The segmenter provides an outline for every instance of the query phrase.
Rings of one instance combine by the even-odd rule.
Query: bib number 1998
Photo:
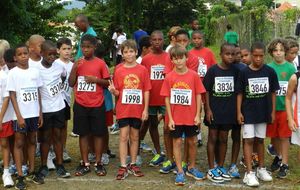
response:
[[[138,89],[123,89],[122,98],[122,104],[142,104],[142,90]]]

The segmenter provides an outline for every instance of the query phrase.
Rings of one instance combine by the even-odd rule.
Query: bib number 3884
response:
[[[123,89],[122,98],[122,104],[142,104],[143,99],[142,98],[142,90],[138,89]]]
[[[173,104],[187,105],[191,105],[192,95],[192,90],[188,89],[176,89],[172,88],[171,91],[170,103]]]

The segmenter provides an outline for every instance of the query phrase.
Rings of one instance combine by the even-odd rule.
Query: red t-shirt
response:
[[[152,106],[161,106],[165,105],[164,98],[160,94],[161,87],[164,79],[164,73],[163,73],[165,66],[167,59],[168,61],[169,54],[165,52],[164,52],[160,54],[156,54],[150,53],[143,57],[141,64],[145,66],[148,71],[148,75],[150,79],[152,88],[151,88],[150,92],[150,96],[149,105]]]
[[[196,95],[203,93],[205,93],[205,89],[197,73],[189,69],[187,73],[181,75],[173,71],[168,74],[165,79],[161,91],[161,95],[165,97],[170,97],[170,101],[171,109],[172,114],[175,125],[186,125],[190,126],[194,125],[194,119],[196,115],[197,108],[196,101]]]
[[[108,79],[110,76],[106,64],[103,60],[100,59],[95,57],[94,59],[90,60],[80,59],[78,65],[77,73],[76,74],[77,79],[76,83],[74,87],[75,101],[79,104],[86,107],[100,107],[104,101],[103,87],[98,84],[94,83],[86,83],[84,80],[84,76],[94,76],[100,79]]]
[[[188,51],[188,55],[186,64],[188,68],[195,71],[196,72],[197,72],[199,63],[198,58],[189,52]],[[168,61],[166,63],[164,73],[166,74],[170,73],[173,69],[174,68],[174,64],[172,62],[170,58],[170,57],[169,55]]]
[[[114,81],[115,88],[120,92],[118,99],[116,103],[116,119],[129,118],[142,118],[142,113],[144,109],[144,91],[150,91],[151,85],[147,70],[144,66],[138,64],[134,67],[130,68],[126,68],[123,63],[123,65],[118,66],[118,69],[116,69],[113,77]]]

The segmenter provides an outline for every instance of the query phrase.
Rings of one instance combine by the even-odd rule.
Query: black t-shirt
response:
[[[232,65],[226,70],[219,67],[217,63],[208,70],[204,78],[203,83],[207,92],[209,93],[209,101],[210,107],[212,111],[214,120],[213,119],[213,124],[237,124],[236,113],[236,95],[235,88],[238,77],[239,72],[238,68]],[[207,121],[204,122],[207,124]]]
[[[239,76],[237,86],[237,92],[243,94],[242,109],[242,113],[244,117],[244,123],[246,124],[269,123],[271,119],[272,106],[271,93],[279,89],[279,85],[277,76],[273,68],[266,65],[262,65],[264,66],[259,70],[255,71],[249,68],[249,66],[241,70]]]

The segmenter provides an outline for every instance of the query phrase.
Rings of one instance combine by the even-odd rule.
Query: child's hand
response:
[[[87,83],[96,83],[97,79],[97,77],[93,76],[85,76],[84,78]]]
[[[210,125],[214,119],[213,118],[213,114],[211,110],[208,110],[206,113],[206,117],[205,115],[207,121],[208,121]]]
[[[196,126],[200,125],[200,117],[198,116],[197,115],[194,119],[194,123]]]
[[[295,132],[297,129],[298,128],[294,120],[292,119],[290,120],[289,118],[288,122],[288,126],[290,130]]]
[[[175,124],[173,119],[169,119],[169,125],[168,123],[169,130],[173,131],[174,129],[175,131]]]
[[[109,80],[109,84],[108,89],[111,93],[115,95],[115,93],[116,89],[112,80]]]
[[[43,117],[44,116],[40,115],[38,121],[38,128],[41,128],[43,125]]]
[[[242,113],[237,113],[237,120],[239,125],[243,125],[244,123],[244,118]]]
[[[25,128],[25,121],[22,116],[21,117],[17,119],[18,126],[21,128]]]
[[[144,110],[142,114],[142,121],[144,121],[148,120],[148,110]]]

